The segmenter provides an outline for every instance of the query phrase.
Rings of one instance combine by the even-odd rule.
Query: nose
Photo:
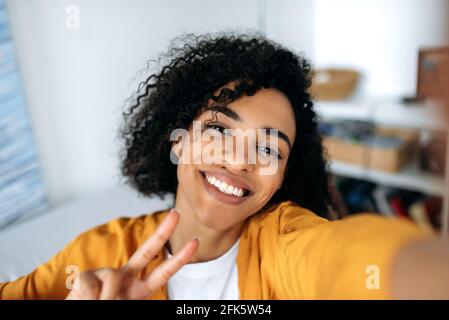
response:
[[[225,163],[224,167],[225,167],[230,171],[236,173],[246,172],[249,173],[253,172],[255,169],[255,155],[249,155],[248,150],[252,149],[248,146],[252,144],[247,141],[242,146],[236,143],[235,139],[233,139],[232,147],[225,147],[224,149],[225,153],[224,157]]]
[[[242,163],[234,162],[230,162],[226,161],[226,163],[222,166],[225,167],[230,171],[236,173],[246,172],[250,173],[254,171],[254,164]]]

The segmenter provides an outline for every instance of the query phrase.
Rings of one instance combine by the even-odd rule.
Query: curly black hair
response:
[[[312,100],[308,91],[313,75],[311,65],[302,55],[296,54],[256,32],[240,34],[232,32],[223,32],[213,35],[209,34],[197,35],[189,33],[173,39],[167,52],[160,56],[170,60],[167,64],[140,84],[132,104],[123,114],[125,122],[121,134],[125,142],[122,156],[121,169],[126,181],[144,195],[157,195],[161,197],[176,192],[178,183],[175,164],[170,161],[171,144],[170,133],[177,128],[188,128],[196,117],[200,115],[207,108],[209,99],[221,102],[230,103],[244,94],[252,96],[261,88],[274,88],[285,94],[293,107],[295,116],[297,133],[288,160],[285,178],[281,187],[272,197],[264,208],[283,201],[290,200],[322,216],[328,216],[330,198],[325,161]],[[231,82],[237,83],[235,89],[222,89],[218,97],[213,95],[214,91]]]

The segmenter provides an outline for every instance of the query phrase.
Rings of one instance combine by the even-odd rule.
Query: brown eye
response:
[[[205,128],[209,129],[209,128],[215,131],[225,135],[232,136],[232,129],[229,129],[225,127],[220,124],[216,123],[211,123],[213,124],[206,124]]]
[[[258,150],[263,153],[268,155],[271,156],[275,157],[279,159],[283,159],[282,158],[278,152],[272,148],[268,147],[269,146],[265,146],[261,145],[263,146],[258,146]]]
[[[220,133],[224,133],[225,128],[219,125],[215,124],[209,124],[205,127],[213,129],[220,132]]]

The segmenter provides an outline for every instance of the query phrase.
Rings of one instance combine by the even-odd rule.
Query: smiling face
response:
[[[296,126],[292,107],[287,97],[279,91],[270,88],[260,90],[253,96],[243,96],[225,107],[213,101],[209,101],[209,108],[194,120],[201,122],[201,136],[193,139],[188,143],[189,150],[200,150],[204,159],[200,162],[192,152],[186,152],[185,145],[181,147],[182,143],[178,143],[174,149],[177,154],[189,160],[179,164],[177,168],[178,188],[176,198],[182,197],[182,202],[188,205],[203,225],[216,230],[226,230],[242,222],[265,206],[277,190],[281,187],[290,151],[296,135]],[[228,134],[229,129],[233,132],[246,132],[242,137],[246,143],[239,149],[236,135]],[[213,155],[215,162],[204,161],[205,154]],[[277,134],[265,134],[267,128],[278,129]],[[190,135],[195,137],[193,124],[188,130]],[[213,141],[223,141],[221,148]],[[270,166],[276,170],[263,172]],[[224,141],[233,143],[230,149]],[[256,161],[251,160],[251,154],[256,155]]]

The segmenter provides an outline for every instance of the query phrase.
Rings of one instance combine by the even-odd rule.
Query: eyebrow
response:
[[[226,106],[220,105],[215,105],[209,108],[208,109],[208,110],[213,111],[224,114],[226,116],[236,121],[237,121],[241,122],[242,120],[240,116],[237,113]],[[265,127],[260,129],[263,130],[268,134],[273,134],[277,131],[278,136],[282,139],[288,144],[290,150],[291,148],[291,144],[290,140],[286,134],[280,130],[269,127]],[[277,130],[275,132],[271,131],[273,130]]]
[[[229,107],[221,105],[215,105],[209,108],[208,109],[208,110],[217,112],[222,113],[228,117],[234,120],[241,122],[242,120],[238,114],[234,111],[229,108]]]
[[[290,150],[291,148],[291,143],[288,137],[285,133],[278,129],[267,127],[263,127],[265,128],[261,128],[261,130],[264,130],[266,134],[271,134],[275,135],[277,130],[277,135],[287,143],[289,147]],[[275,130],[274,132],[270,130]]]

